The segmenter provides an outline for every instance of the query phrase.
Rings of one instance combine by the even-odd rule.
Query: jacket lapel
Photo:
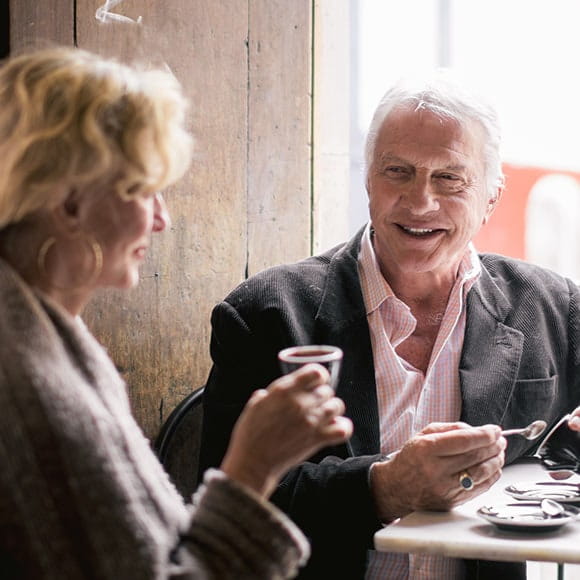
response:
[[[343,361],[337,394],[345,403],[347,409],[346,413],[354,423],[354,432],[349,444],[349,452],[358,455],[375,454],[380,452],[378,409],[371,342],[366,316],[366,312],[358,275],[358,256],[362,229],[357,235],[335,254],[331,259],[324,293],[316,319],[318,339],[340,347],[347,353]]]
[[[462,395],[462,420],[473,425],[492,423],[502,424],[519,371],[524,339],[522,332],[503,324],[511,306],[482,263],[482,274],[467,297],[467,317],[464,343],[459,372]]]

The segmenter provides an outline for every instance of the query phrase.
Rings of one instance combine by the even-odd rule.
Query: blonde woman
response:
[[[80,313],[98,287],[133,288],[153,234],[165,229],[169,214],[159,191],[182,176],[190,161],[191,139],[184,127],[186,103],[176,80],[166,72],[137,70],[77,49],[58,48],[15,57],[0,67],[0,409],[0,574],[1,578],[73,580],[82,579],[140,580],[170,578],[280,578],[293,576],[310,552],[305,538],[292,522],[267,501],[282,474],[321,447],[342,441],[351,434],[351,421],[341,416],[345,408],[326,384],[328,377],[323,368],[311,365],[278,380],[254,394],[238,423],[220,470],[209,470],[190,507],[183,503],[130,414],[125,387],[110,359],[83,323]]]

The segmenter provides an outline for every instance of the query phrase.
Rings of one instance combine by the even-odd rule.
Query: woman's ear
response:
[[[53,217],[58,227],[63,233],[66,232],[73,235],[77,234],[80,229],[81,214],[80,207],[80,197],[76,189],[72,189],[67,193],[65,197],[53,210]]]

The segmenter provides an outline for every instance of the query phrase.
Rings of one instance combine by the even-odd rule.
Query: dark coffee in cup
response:
[[[343,352],[339,347],[328,345],[303,345],[291,347],[284,349],[278,353],[278,357],[283,373],[289,373],[306,364],[311,363],[316,363],[326,367],[330,375],[329,385],[335,389],[338,382]]]

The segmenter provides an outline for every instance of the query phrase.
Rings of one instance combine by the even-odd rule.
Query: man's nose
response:
[[[439,209],[439,199],[428,176],[416,175],[406,191],[404,197],[403,202],[406,207],[412,214],[423,215],[435,211]]]
[[[157,192],[154,197],[154,211],[153,228],[153,232],[160,232],[166,229],[170,224],[170,218],[168,210],[164,199],[161,193]]]

